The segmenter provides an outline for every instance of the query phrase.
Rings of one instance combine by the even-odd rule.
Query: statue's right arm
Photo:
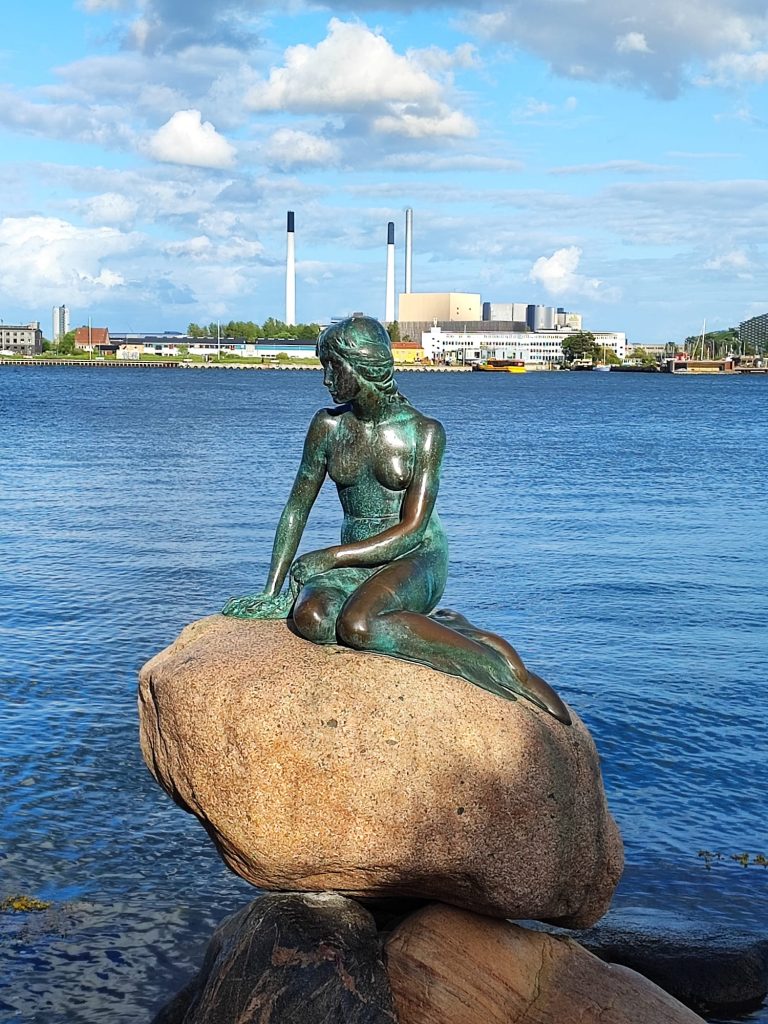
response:
[[[270,567],[265,590],[266,595],[277,595],[281,589],[295,556],[312,507],[323,483],[327,470],[327,441],[333,425],[333,419],[327,410],[320,410],[313,418],[308,430],[298,471],[286,504],[279,521],[274,542]]]

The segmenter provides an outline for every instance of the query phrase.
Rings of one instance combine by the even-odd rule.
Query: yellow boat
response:
[[[526,371],[524,360],[500,359],[490,359],[481,364],[473,364],[472,371],[491,372],[525,373]]]

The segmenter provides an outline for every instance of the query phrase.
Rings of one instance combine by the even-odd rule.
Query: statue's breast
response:
[[[376,477],[383,486],[394,491],[404,491],[409,485],[413,476],[414,457],[413,444],[408,431],[389,426],[384,428],[377,433],[373,443],[372,460]]]
[[[407,430],[399,429],[397,425],[375,426],[354,421],[341,427],[331,443],[328,460],[328,473],[336,485],[343,488],[366,487],[377,484],[391,491],[401,492],[407,488],[412,478],[414,458],[413,446]]]

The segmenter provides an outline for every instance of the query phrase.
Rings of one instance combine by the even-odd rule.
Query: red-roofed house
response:
[[[91,350],[103,346],[108,346],[110,343],[109,332],[108,328],[82,326],[75,329],[75,344],[76,348],[87,350]]]

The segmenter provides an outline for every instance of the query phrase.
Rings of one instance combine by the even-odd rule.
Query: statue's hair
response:
[[[361,315],[355,315],[329,326],[320,334],[317,344],[318,355],[322,358],[324,352],[331,352],[342,358],[365,380],[377,388],[382,394],[394,399],[404,400],[398,390],[394,375],[394,363],[389,336],[382,324],[374,318]]]

